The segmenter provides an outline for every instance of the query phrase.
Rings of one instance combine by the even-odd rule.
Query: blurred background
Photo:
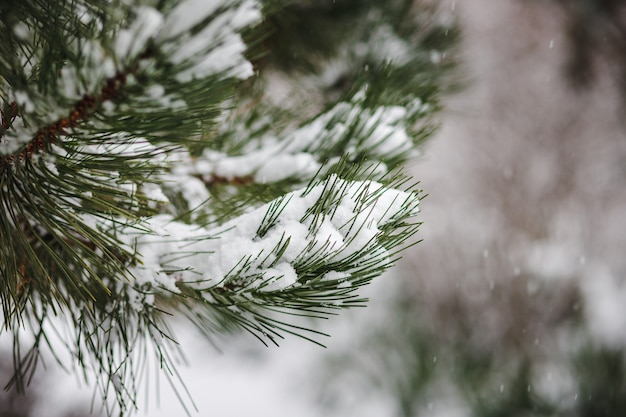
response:
[[[331,335],[326,350],[302,340],[289,339],[279,348],[266,348],[245,337],[224,342],[220,353],[182,325],[178,333],[190,364],[179,369],[198,410],[193,416],[350,416],[371,417],[626,416],[626,151],[624,107],[626,96],[626,9],[619,0],[444,0],[436,2],[443,15],[458,22],[462,36],[456,51],[463,87],[445,94],[439,132],[425,145],[423,156],[412,163],[411,170],[429,196],[423,200],[421,242],[406,253],[398,268],[377,280],[364,291],[371,299],[368,308],[349,311],[318,327]],[[0,417],[89,415],[93,389],[78,382],[79,378],[51,366],[40,374],[26,397],[10,392],[0,393]],[[161,416],[185,415],[175,394],[163,380],[155,393],[156,380],[138,403],[140,415]],[[12,366],[3,359],[0,372],[6,374]]]

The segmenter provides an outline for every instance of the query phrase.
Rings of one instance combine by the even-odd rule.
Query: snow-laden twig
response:
[[[395,224],[401,229],[417,214],[419,199],[416,193],[390,189],[371,181],[351,182],[332,176],[322,183],[293,192],[215,228],[209,228],[186,224],[175,220],[169,215],[159,215],[146,220],[142,231],[129,227],[118,231],[120,240],[125,241],[129,251],[136,251],[140,256],[141,264],[130,268],[137,281],[126,288],[130,291],[136,291],[137,308],[142,310],[144,303],[153,304],[155,295],[166,296],[180,294],[189,289],[203,293],[211,300],[211,290],[231,292],[235,295],[282,291],[304,285],[327,276],[341,276],[344,287],[360,277],[359,265],[365,263],[379,263],[383,269],[390,264],[390,250],[385,243],[390,234],[401,232],[400,230],[388,231],[389,226]]]

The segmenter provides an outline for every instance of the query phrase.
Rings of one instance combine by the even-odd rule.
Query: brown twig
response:
[[[67,116],[38,130],[34,138],[27,144],[23,150],[16,154],[0,157],[0,170],[3,170],[13,165],[16,159],[20,162],[32,157],[33,154],[43,151],[49,145],[56,142],[59,136],[67,134],[65,129],[77,126],[81,122],[86,120],[97,111],[103,102],[113,99],[118,96],[121,88],[125,85],[128,76],[135,73],[139,65],[137,64],[127,70],[122,72],[117,72],[115,76],[106,79],[105,85],[102,87],[99,95],[89,95],[85,94],[73,107]],[[16,102],[10,103],[8,117],[0,110],[2,121],[2,128],[9,129],[15,118],[19,116],[19,108]],[[148,47],[145,52],[140,55],[138,59],[143,60],[152,57],[154,53],[153,47]],[[0,140],[2,135],[0,132]]]
[[[226,177],[215,175],[211,175],[208,179],[204,179],[205,184],[209,187],[220,185],[238,185],[236,186],[246,185],[250,184],[254,182],[254,177],[249,175],[241,177]]]
[[[43,151],[50,144],[55,143],[60,135],[65,135],[67,128],[74,127],[94,113],[96,108],[103,102],[115,97],[118,93],[120,88],[125,85],[127,75],[123,73],[118,73],[113,77],[107,79],[105,84],[102,88],[99,96],[85,95],[75,104],[67,116],[40,129],[35,136],[26,146],[23,150],[16,154],[3,157],[0,161],[0,169],[12,166],[16,160],[23,161],[27,158],[31,158],[33,154]],[[2,127],[8,129],[15,118],[19,116],[19,109],[16,103],[11,103],[10,110],[8,119],[2,111]]]

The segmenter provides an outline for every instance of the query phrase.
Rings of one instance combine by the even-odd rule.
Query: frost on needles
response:
[[[329,58],[310,49],[317,58],[310,72],[291,73],[271,62],[272,33],[281,33],[271,22],[300,9],[285,2],[248,0],[124,1],[25,1],[0,3],[0,172],[2,212],[0,218],[0,296],[4,318],[0,336],[13,340],[15,375],[9,384],[24,388],[45,345],[53,352],[65,346],[72,366],[94,375],[103,398],[114,394],[119,412],[133,411],[136,391],[151,355],[170,380],[175,379],[173,356],[176,346],[169,317],[186,317],[210,338],[236,330],[247,330],[264,342],[276,343],[286,332],[314,340],[315,333],[290,320],[293,314],[320,318],[363,301],[355,291],[391,266],[417,229],[419,192],[402,172],[402,163],[417,153],[415,145],[433,132],[431,114],[437,110],[435,64],[422,61],[433,54],[415,38],[409,43],[386,22],[368,35],[373,16],[396,15],[408,2],[397,1],[368,11],[352,0],[359,22]],[[295,84],[310,104],[305,110],[272,100],[276,79]],[[339,92],[328,86],[338,62],[347,58],[350,42],[356,42],[358,53],[339,66],[353,81]],[[382,34],[386,45],[395,44],[390,57],[379,49]],[[421,30],[419,14],[401,13]]]

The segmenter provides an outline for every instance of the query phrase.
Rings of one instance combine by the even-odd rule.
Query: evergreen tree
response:
[[[264,343],[275,343],[287,333],[320,342],[316,331],[295,325],[289,315],[324,318],[343,308],[365,303],[355,292],[391,266],[416,232],[420,192],[402,170],[402,163],[417,154],[416,146],[433,132],[441,76],[450,65],[445,51],[456,36],[448,21],[436,20],[432,7],[409,0],[308,2],[241,0],[26,0],[0,2],[0,173],[2,204],[0,220],[0,294],[3,312],[1,337],[13,340],[14,375],[8,385],[24,389],[36,367],[42,349],[48,347],[62,362],[87,375],[94,372],[103,401],[114,395],[117,403],[108,413],[133,411],[136,392],[155,361],[169,381],[177,379],[173,360],[178,348],[168,317],[186,317],[208,338],[245,329]],[[73,358],[70,365],[57,350],[60,343]]]

